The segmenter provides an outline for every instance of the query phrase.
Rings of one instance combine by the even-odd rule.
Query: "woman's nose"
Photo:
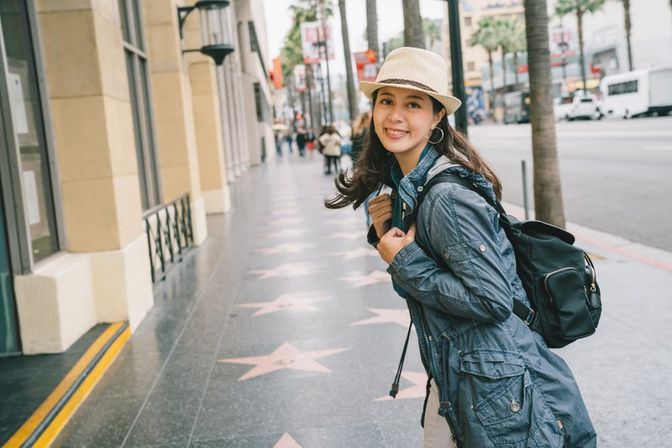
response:
[[[388,114],[388,118],[395,121],[399,121],[402,119],[403,115],[403,109],[400,105],[395,105],[391,110],[389,116]]]

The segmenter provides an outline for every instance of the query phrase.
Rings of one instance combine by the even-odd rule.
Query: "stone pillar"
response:
[[[118,7],[116,2],[91,2],[83,3],[42,1],[37,3],[38,28],[46,77],[51,122],[61,191],[63,217],[67,251],[45,260],[35,267],[31,274],[16,276],[15,283],[23,350],[25,354],[62,352],[97,322],[128,320],[132,329],[136,328],[153,304],[148,248],[144,232],[131,109]]]
[[[177,15],[177,4],[172,0],[143,0],[143,5],[149,64],[151,73],[152,96],[157,142],[157,153],[160,167],[163,201],[167,203],[188,192],[191,198],[191,214],[195,245],[200,245],[207,236],[206,218],[204,201],[202,197],[199,173],[199,167],[191,89],[188,77],[188,72],[180,46]],[[186,20],[199,20],[195,12]]]
[[[216,70],[220,70],[211,58],[199,53],[189,53],[185,56],[189,69],[189,76],[191,88],[195,130],[200,174],[200,184],[205,204],[206,214],[228,212],[231,207],[230,193],[227,179],[224,146],[224,139]],[[202,32],[198,18],[190,16],[184,26],[184,42],[185,48],[199,48],[204,45],[201,38]]]

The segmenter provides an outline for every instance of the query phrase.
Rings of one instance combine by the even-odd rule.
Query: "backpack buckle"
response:
[[[532,309],[530,309],[530,311],[528,315],[523,321],[527,326],[530,326],[533,320],[535,315],[535,311]]]

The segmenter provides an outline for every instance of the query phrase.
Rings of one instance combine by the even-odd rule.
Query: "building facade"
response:
[[[272,143],[264,16],[261,0],[233,0],[222,4],[215,14],[194,9],[181,26],[177,8],[195,5],[195,1],[157,0],[79,0],[67,2],[51,0],[7,0],[0,5],[0,356],[62,352],[98,322],[128,321],[134,331],[153,306],[153,283],[160,282],[171,262],[175,263],[188,247],[198,247],[207,237],[206,214],[231,211],[230,186],[252,166],[262,163]],[[214,36],[235,49],[220,65],[198,51]]]

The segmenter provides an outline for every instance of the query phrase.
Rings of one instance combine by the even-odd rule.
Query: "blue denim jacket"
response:
[[[529,304],[516,270],[513,248],[499,224],[497,211],[477,194],[457,184],[441,183],[432,188],[418,208],[416,241],[401,249],[388,268],[395,290],[406,300],[419,342],[421,356],[428,374],[434,378],[439,388],[440,405],[439,414],[446,417],[458,447],[596,447],[596,434],[571,370],[561,358],[549,350],[540,335],[530,330],[512,311],[513,298]],[[455,164],[429,146],[425,151],[415,169],[399,180],[395,175],[396,161],[391,159],[392,178],[396,187],[393,223],[403,225],[404,218],[415,210],[418,194],[429,179],[445,169],[468,179],[494,198],[493,186],[481,175]]]

